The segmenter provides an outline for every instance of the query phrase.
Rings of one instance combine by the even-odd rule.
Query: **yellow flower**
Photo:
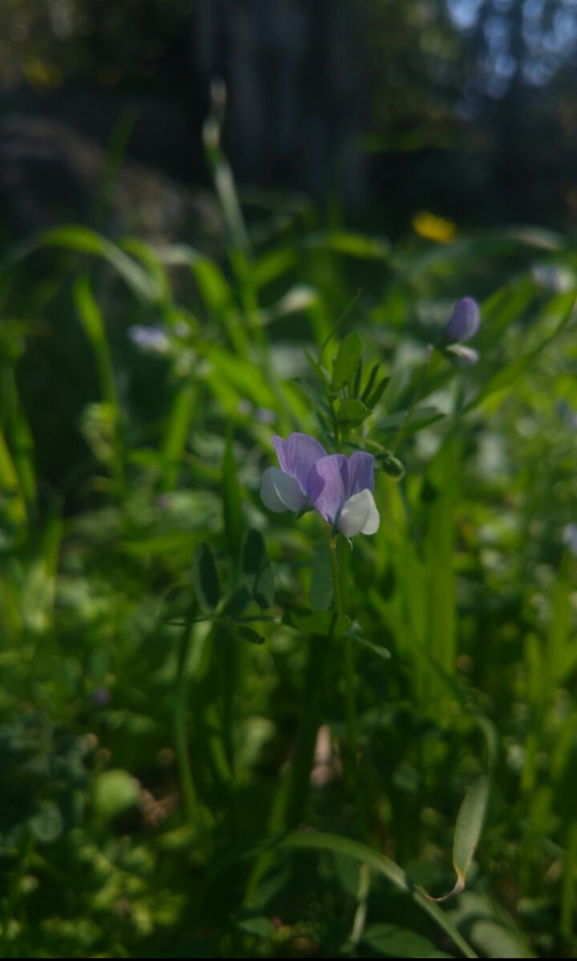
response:
[[[449,243],[455,239],[457,231],[456,225],[453,221],[443,218],[437,216],[428,211],[421,211],[412,217],[412,224],[413,228],[418,235],[424,238],[441,243]]]

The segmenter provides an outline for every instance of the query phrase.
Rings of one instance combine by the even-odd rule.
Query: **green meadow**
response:
[[[83,226],[64,225],[21,243],[5,242],[0,263],[0,936],[3,957],[508,957],[576,957],[577,735],[575,604],[577,596],[577,339],[576,335],[577,245],[574,238],[535,227],[442,236],[448,225],[433,221],[392,243],[383,234],[358,232],[303,199],[240,195],[215,140],[209,154],[224,227],[210,254],[185,243],[154,248],[135,236],[112,238]],[[329,453],[365,451],[375,455],[378,533],[338,538],[316,511],[272,513],[259,497],[262,474],[277,462],[271,438],[297,432],[315,437]],[[482,324],[470,344],[476,363],[442,339],[454,305],[464,295],[479,301]]]

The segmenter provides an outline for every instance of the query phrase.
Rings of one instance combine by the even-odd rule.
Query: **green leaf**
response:
[[[91,289],[90,278],[88,272],[83,272],[76,277],[74,284],[74,298],[79,317],[85,332],[93,347],[98,348],[107,341],[103,319]]]
[[[62,835],[64,827],[63,819],[59,808],[53,801],[45,800],[39,804],[40,810],[28,822],[31,831],[36,840],[40,843],[48,844],[53,842]]]
[[[470,925],[470,936],[477,946],[483,951],[483,955],[489,958],[502,959],[515,959],[530,958],[536,956],[528,952],[527,948],[514,933],[508,930],[504,925],[492,920],[481,919],[473,921]]]
[[[223,503],[225,534],[229,553],[234,566],[240,561],[242,542],[242,535],[243,525],[240,488],[238,481],[233,449],[232,433],[229,429],[226,444],[223,467]]]
[[[251,593],[247,585],[243,583],[235,590],[224,606],[223,614],[234,619],[240,616],[245,610],[251,601]]]
[[[375,386],[377,377],[381,366],[381,362],[376,362],[372,367],[366,384],[360,398],[363,402],[367,403],[367,398],[369,397]]]
[[[43,232],[28,251],[41,246],[65,248],[78,253],[83,253],[99,256],[107,261],[123,279],[137,297],[143,301],[158,300],[160,292],[155,279],[134,260],[113,243],[96,232],[86,227],[74,226],[62,226]]]
[[[352,632],[349,632],[348,636],[350,636],[355,642],[371,651],[376,655],[384,660],[389,660],[392,656],[389,650],[383,647],[378,646],[364,638]]]
[[[404,435],[406,436],[432,424],[446,416],[444,413],[437,408],[432,406],[422,406],[415,409],[411,414],[404,429]],[[378,424],[379,430],[389,433],[394,433],[400,429],[404,422],[407,414],[407,411],[399,411],[382,419]]]
[[[389,256],[390,245],[388,240],[350,232],[340,231],[332,231],[325,234],[309,234],[305,240],[305,246],[309,248],[328,248],[352,257],[371,260],[387,260]]]
[[[347,399],[341,403],[338,412],[340,423],[354,425],[361,423],[373,412],[358,399]]]
[[[25,501],[22,493],[20,481],[9,450],[1,431],[0,432],[0,494],[8,500],[5,510],[7,518],[17,526],[25,523],[27,515]]]
[[[337,854],[333,854],[335,874],[344,891],[356,899],[359,893],[360,875],[360,865],[357,859],[352,858]]]
[[[362,348],[362,344],[359,336],[351,332],[340,344],[333,364],[332,383],[333,388],[338,391],[350,383],[353,379],[360,364]]]
[[[353,397],[358,397],[359,395],[362,381],[363,371],[363,365],[362,360],[360,360],[355,375],[350,387],[350,391]]]
[[[177,485],[179,467],[185,451],[195,407],[196,393],[195,388],[186,382],[175,393],[167,419],[162,446],[163,474],[163,490],[168,491],[173,490]]]
[[[437,950],[432,942],[416,932],[391,924],[384,923],[370,925],[365,930],[361,940],[371,948],[387,956],[402,958],[450,958],[455,956]]]
[[[455,923],[467,930],[469,938],[481,953],[482,957],[493,958],[531,958],[535,957],[523,933],[503,906],[490,896],[471,892],[464,892],[460,897],[457,905],[451,916]]]
[[[275,589],[275,570],[272,564],[267,564],[259,574],[255,577],[253,587],[253,595],[256,602],[262,611],[271,607],[274,601]]]
[[[351,620],[347,615],[329,611],[316,611],[305,609],[286,611],[283,617],[283,622],[296,629],[305,633],[336,636],[341,635],[351,626]]]
[[[212,550],[205,542],[201,542],[196,549],[193,560],[193,581],[199,602],[204,609],[212,611],[217,607],[220,599],[220,591],[217,567]]]
[[[265,644],[265,638],[260,635],[253,629],[244,625],[237,625],[235,631],[237,637],[242,640],[253,644],[260,645]]]
[[[396,480],[402,479],[406,472],[403,463],[394,455],[390,452],[387,452],[382,455],[377,455],[377,460],[386,474]]]
[[[171,298],[171,291],[169,277],[164,265],[154,250],[147,244],[137,237],[131,237],[122,241],[121,246],[124,251],[134,257],[139,259],[143,264],[151,278],[154,278],[160,297],[163,301],[169,302]]]
[[[113,769],[99,774],[94,781],[93,794],[93,802],[96,816],[104,820],[108,820],[120,814],[124,811],[138,804],[140,797],[138,782],[127,772],[119,769]]]
[[[265,542],[261,533],[251,528],[248,532],[243,545],[242,558],[242,569],[245,574],[250,575],[257,575],[267,562],[267,555]]]
[[[272,606],[274,599],[275,583],[274,570],[268,559],[264,540],[260,532],[250,529],[244,542],[242,556],[242,568],[244,573],[250,577],[253,597],[261,610],[265,610]]]
[[[270,938],[274,932],[274,928],[270,919],[262,916],[247,918],[242,920],[237,923],[237,927],[246,933],[259,938]]]
[[[216,314],[222,314],[233,302],[233,295],[230,287],[220,268],[216,263],[194,248],[184,244],[177,244],[163,248],[159,253],[159,258],[163,264],[170,266],[185,266],[189,267],[196,281],[201,296],[208,310]]]
[[[486,777],[482,777],[469,790],[464,799],[458,814],[456,823],[453,850],[453,863],[457,876],[457,889],[462,890],[465,885],[466,877],[479,840],[485,816],[488,799],[488,783]]]
[[[260,288],[275,280],[292,269],[298,261],[298,254],[292,246],[274,247],[262,255],[254,262],[252,270],[252,280],[256,287]]]
[[[93,349],[98,370],[99,379],[103,398],[114,409],[116,419],[120,420],[120,412],[112,359],[104,322],[100,309],[92,290],[89,273],[83,272],[77,276],[73,288],[74,301],[79,318],[88,339]]]
[[[391,376],[384,376],[381,380],[377,382],[379,372],[382,364],[378,363],[373,366],[366,385],[361,396],[361,400],[370,408],[373,409],[382,397],[391,379]]]
[[[394,372],[388,379],[384,393],[383,399],[386,410],[393,413],[403,408],[404,405],[408,403],[413,379],[411,371],[405,367],[401,367]]]

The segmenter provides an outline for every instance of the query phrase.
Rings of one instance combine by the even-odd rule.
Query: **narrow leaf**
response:
[[[163,473],[163,490],[169,491],[176,487],[180,462],[185,451],[194,412],[195,391],[192,385],[184,384],[175,394],[167,420],[162,447]]]
[[[250,529],[246,537],[243,545],[242,558],[242,568],[244,573],[248,575],[254,575],[258,574],[267,562],[266,546],[262,534],[254,529]]]
[[[448,935],[467,958],[477,958],[477,956],[452,922],[438,905],[432,902],[413,884],[400,866],[386,856],[358,842],[344,837],[323,832],[304,831],[291,833],[280,842],[280,848],[288,849],[323,850],[354,858],[371,867],[375,872],[384,876],[396,887],[410,896],[437,924]]]
[[[424,406],[422,407],[417,407],[412,413],[404,428],[404,434],[407,435],[430,425],[443,418],[445,414],[437,408],[432,406]],[[384,418],[379,423],[379,429],[384,432],[393,433],[403,426],[407,415],[407,411],[399,411]]]
[[[265,644],[265,638],[260,635],[253,629],[244,625],[236,625],[236,634],[239,639],[253,644],[260,645]]]
[[[375,951],[394,958],[447,958],[454,957],[438,950],[431,941],[418,933],[394,924],[383,923],[370,925],[363,934],[362,941]]]
[[[457,817],[453,849],[453,863],[461,888],[465,886],[465,880],[479,840],[485,816],[488,799],[488,780],[483,776],[468,791],[463,801]]]
[[[375,237],[344,231],[333,231],[328,233],[310,234],[305,239],[305,246],[309,248],[324,247],[355,258],[370,260],[387,260],[389,256],[390,244],[385,238]]]
[[[381,399],[391,379],[389,376],[385,376],[377,385],[369,396],[365,400],[366,405],[370,408],[373,409]]]
[[[196,549],[193,561],[193,580],[199,602],[205,610],[214,610],[220,601],[220,591],[217,568],[213,552],[207,544],[202,541]]]
[[[338,391],[350,383],[353,379],[357,371],[361,359],[362,345],[360,338],[356,334],[350,333],[340,344],[333,365],[332,382],[333,388]]]
[[[242,540],[242,519],[241,496],[233,450],[232,434],[229,430],[226,444],[223,467],[223,502],[225,534],[230,556],[235,567],[237,566],[240,560]]]
[[[224,607],[223,613],[227,616],[234,619],[241,616],[251,601],[251,594],[249,589],[246,584],[242,583],[233,593],[226,603]]]
[[[159,292],[155,279],[131,257],[113,243],[96,232],[86,227],[76,226],[62,226],[43,232],[33,246],[37,247],[44,246],[65,248],[78,253],[83,253],[99,256],[107,261],[123,279],[137,297],[145,301],[158,300]]]
[[[384,660],[389,660],[392,656],[389,650],[383,647],[378,646],[364,638],[350,631],[348,636],[349,636],[358,644],[371,651],[371,652]]]
[[[283,621],[292,627],[305,633],[336,636],[344,633],[351,626],[351,620],[347,615],[329,611],[315,611],[304,609],[287,611],[283,616]]]
[[[253,585],[253,595],[256,602],[262,610],[266,610],[271,607],[274,601],[275,589],[275,575],[273,565],[267,564],[255,578]]]

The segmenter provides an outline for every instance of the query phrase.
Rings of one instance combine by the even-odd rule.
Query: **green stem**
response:
[[[188,741],[187,721],[188,689],[187,667],[194,631],[195,619],[191,610],[182,634],[178,656],[176,695],[175,702],[175,734],[176,750],[186,811],[189,822],[198,832],[202,848],[206,848],[206,836],[204,820],[197,796],[193,776]]]
[[[331,534],[330,526],[326,523],[325,528],[329,546],[329,553],[334,596],[334,607],[337,614],[342,613],[342,597],[341,586],[338,567],[337,550],[337,537]]]
[[[311,635],[309,639],[309,652],[299,730],[289,771],[276,794],[267,826],[267,835],[271,836],[295,829],[303,818],[310,787],[310,776],[314,761],[317,733],[322,719],[321,706],[321,690],[326,675],[327,655],[327,637]],[[248,879],[245,895],[247,903],[253,903],[260,882],[273,863],[275,855],[273,850],[267,849],[257,859]]]
[[[350,762],[350,776],[356,796],[362,837],[367,838],[367,815],[365,799],[358,767],[358,742],[357,719],[355,687],[355,669],[353,639],[346,633],[344,639],[345,705],[347,736],[349,746]],[[333,536],[327,523],[326,530],[329,546],[330,561],[334,595],[334,608],[337,615],[343,612],[342,595],[342,588],[337,551],[338,535]],[[331,630],[331,641],[334,641],[334,626]]]

